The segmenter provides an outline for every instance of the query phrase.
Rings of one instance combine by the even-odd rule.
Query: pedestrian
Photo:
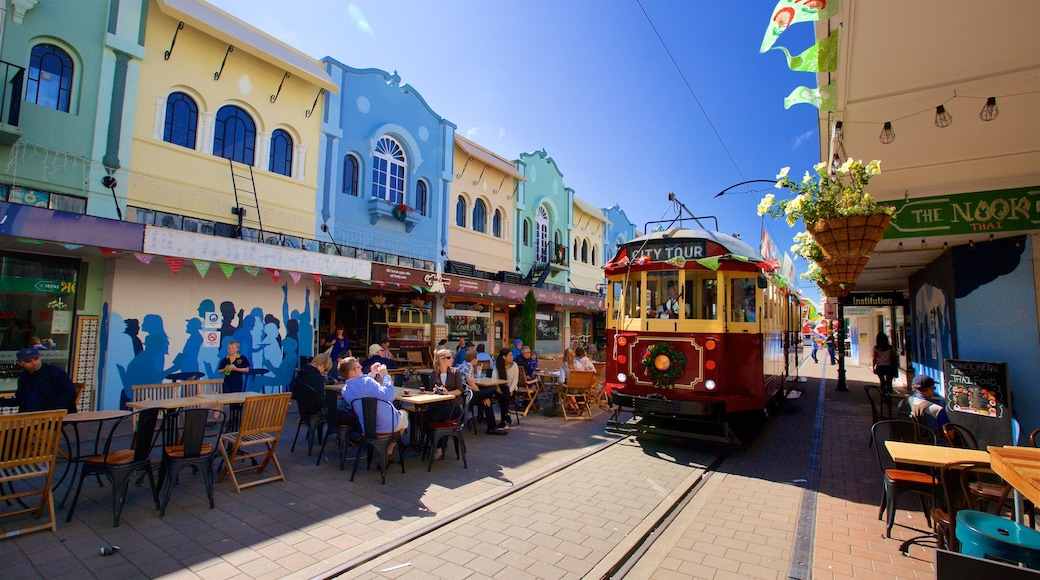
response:
[[[813,332],[811,336],[812,348],[811,352],[811,356],[814,362],[818,364],[818,352],[821,340],[819,333]]]
[[[250,368],[249,362],[244,355],[239,354],[240,344],[238,340],[230,340],[227,345],[227,349],[228,355],[222,359],[218,365],[218,373],[224,375],[222,392],[226,393],[235,392],[242,392],[244,387],[244,374],[249,372]]]
[[[833,330],[826,335],[825,344],[827,349],[830,360],[831,365],[837,364],[836,351],[836,341],[837,339]]]
[[[346,357],[351,356],[351,343],[349,338],[345,334],[345,329],[343,325],[338,325],[335,330],[325,341],[325,348],[331,348],[330,357],[332,364],[330,375],[334,378],[338,377],[338,361]]]
[[[888,337],[883,332],[879,332],[876,339],[876,343],[872,355],[872,365],[873,371],[879,378],[882,391],[886,394],[892,394],[893,390],[893,380],[896,374],[895,353],[889,342]]]
[[[70,413],[76,413],[76,389],[68,375],[60,367],[43,363],[39,351],[32,347],[19,350],[16,354],[17,364],[23,371],[18,377],[15,395],[15,401],[20,413],[63,409]]]

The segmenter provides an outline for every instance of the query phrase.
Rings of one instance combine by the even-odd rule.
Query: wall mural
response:
[[[304,283],[291,291],[288,283],[282,284],[280,306],[262,299],[261,295],[270,293],[271,282],[256,280],[252,292],[244,292],[241,284],[220,285],[227,292],[154,312],[103,305],[101,336],[103,355],[98,359],[105,386],[99,408],[125,408],[125,403],[132,399],[131,385],[160,383],[167,379],[181,379],[197,376],[210,379],[221,378],[217,372],[218,363],[226,354],[228,341],[237,340],[253,371],[245,380],[245,390],[256,392],[270,392],[290,383],[301,356],[313,357],[318,301],[312,301],[312,284]],[[236,296],[251,295],[257,299],[251,303]],[[140,300],[129,301],[124,298],[122,303],[132,306]],[[189,307],[186,313],[177,306]],[[112,305],[121,303],[113,298]]]

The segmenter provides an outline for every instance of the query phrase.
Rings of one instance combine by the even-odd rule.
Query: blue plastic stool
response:
[[[962,510],[957,513],[956,538],[961,544],[961,553],[980,558],[994,557],[1002,560],[1020,563],[1031,569],[1040,570],[1040,532],[999,516],[983,512],[970,510]]]

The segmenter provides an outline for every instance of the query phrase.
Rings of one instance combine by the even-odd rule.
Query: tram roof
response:
[[[677,228],[677,227],[651,233],[634,239],[626,243],[624,247],[637,249],[644,244],[651,244],[665,242],[681,242],[687,240],[705,240],[717,243],[731,254],[748,257],[752,261],[764,261],[762,254],[738,237],[718,232],[701,229]]]

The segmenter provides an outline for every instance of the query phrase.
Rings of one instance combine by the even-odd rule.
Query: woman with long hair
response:
[[[872,358],[872,365],[875,373],[879,378],[882,391],[886,394],[892,394],[893,390],[893,380],[896,374],[896,356],[894,350],[891,346],[887,335],[882,332],[879,332],[876,339],[876,344],[873,349]]]
[[[492,379],[502,379],[506,381],[506,385],[500,385],[498,399],[501,415],[500,425],[507,425],[512,423],[511,418],[508,413],[509,400],[518,387],[519,375],[519,369],[513,358],[512,348],[507,347],[501,349],[496,359],[492,374]]]

